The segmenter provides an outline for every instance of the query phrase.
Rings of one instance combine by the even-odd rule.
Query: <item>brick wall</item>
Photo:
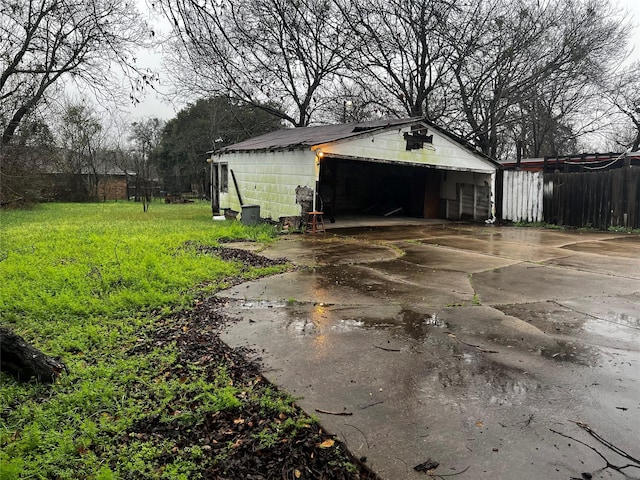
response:
[[[102,201],[113,200],[127,200],[127,181],[125,176],[103,176],[100,180],[98,186],[98,200]]]

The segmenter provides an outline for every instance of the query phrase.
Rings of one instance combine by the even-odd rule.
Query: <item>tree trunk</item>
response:
[[[55,379],[63,370],[67,371],[66,367],[63,363],[48,356],[27,343],[23,338],[4,327],[0,327],[0,370],[11,375],[20,381],[26,382],[34,376],[40,383],[52,383]]]

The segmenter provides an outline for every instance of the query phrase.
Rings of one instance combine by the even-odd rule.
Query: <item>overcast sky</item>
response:
[[[174,105],[170,105],[160,95],[150,91],[141,102],[138,106],[128,108],[133,120],[145,117],[157,117],[166,120],[173,118],[183,105],[179,104]],[[640,61],[640,11],[640,0],[611,0],[620,8],[629,12],[631,21],[635,28],[630,40],[630,46],[634,49],[628,61]],[[139,60],[143,65],[157,70],[161,68],[162,58],[160,51],[153,54],[145,53]],[[166,93],[171,89],[167,86],[168,78],[161,71],[161,84],[157,90]],[[155,19],[149,14],[148,21],[153,24],[156,30],[162,29],[162,26],[158,24],[159,19]],[[145,11],[147,7],[143,0],[138,0],[139,5],[141,10]]]
[[[635,48],[631,56],[631,60],[640,60],[640,25],[639,27],[640,19],[640,0],[619,0],[619,6],[629,12],[631,22],[635,28],[633,34],[630,39],[631,45]]]

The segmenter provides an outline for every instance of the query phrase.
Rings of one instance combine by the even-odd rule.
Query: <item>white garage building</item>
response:
[[[339,218],[340,214],[364,212],[371,214],[453,219],[470,218],[481,220],[493,217],[496,172],[500,165],[452,134],[421,118],[410,118],[346,124],[286,129],[265,134],[221,149],[211,155],[213,186],[213,209],[243,211],[243,206],[260,206],[260,217],[275,220],[300,218],[313,208],[313,198],[318,199],[317,209],[323,208],[326,214]]]

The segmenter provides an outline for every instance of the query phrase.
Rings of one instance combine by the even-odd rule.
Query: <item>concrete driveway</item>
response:
[[[640,235],[568,232],[543,229],[424,224],[335,229],[320,237],[289,236],[261,253],[272,257],[286,256],[304,269],[240,285],[220,294],[229,298],[229,312],[242,320],[228,328],[222,339],[233,346],[252,346],[261,356],[269,379],[301,399],[298,403],[345,443],[384,479],[444,478],[473,479],[640,478],[640,364]],[[413,468],[431,459],[440,465],[426,474]]]

